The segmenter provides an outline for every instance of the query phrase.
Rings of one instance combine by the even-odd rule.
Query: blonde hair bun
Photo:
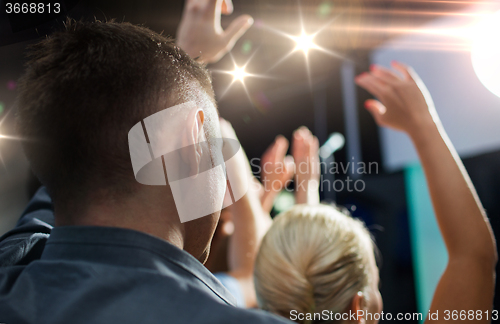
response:
[[[374,246],[370,235],[363,223],[335,207],[327,205],[297,205],[276,217],[272,226],[264,238],[256,259],[254,275],[258,303],[261,308],[288,318],[291,310],[303,313],[319,312],[326,310],[337,312],[345,311],[356,294],[367,290],[370,284],[371,258]]]

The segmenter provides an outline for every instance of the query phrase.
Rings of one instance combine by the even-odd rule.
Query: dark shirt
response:
[[[91,324],[102,324],[192,323],[291,323],[286,320],[258,310],[247,310],[234,307],[234,299],[215,277],[197,260],[186,252],[163,240],[137,231],[108,227],[89,227],[77,226],[53,228],[54,218],[51,201],[46,191],[42,188],[31,201],[15,228],[0,238],[0,323],[13,324],[31,323],[35,324]]]

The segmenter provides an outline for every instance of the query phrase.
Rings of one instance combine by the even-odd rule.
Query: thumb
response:
[[[224,32],[224,36],[223,37],[226,44],[226,49],[229,51],[233,47],[236,42],[252,25],[254,21],[252,17],[248,15],[242,15],[235,19],[228,27]]]
[[[380,116],[384,114],[386,112],[386,108],[381,102],[377,100],[370,99],[365,101],[365,108],[370,112],[377,122],[379,121]]]

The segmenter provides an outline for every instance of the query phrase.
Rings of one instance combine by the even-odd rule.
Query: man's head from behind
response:
[[[152,187],[141,185],[135,181],[130,158],[127,135],[130,128],[143,119],[161,110],[189,101],[195,102],[202,112],[185,123],[188,128],[199,128],[196,132],[208,139],[219,136],[217,116],[210,76],[206,70],[175,45],[174,41],[155,33],[148,29],[126,23],[98,22],[90,23],[67,21],[65,31],[56,33],[31,48],[27,70],[20,82],[18,121],[20,135],[27,139],[24,143],[25,151],[34,172],[48,189],[54,201],[57,224],[80,224],[94,205],[121,205],[140,196],[146,205],[149,197],[161,192],[171,199],[168,186]],[[212,224],[217,215],[187,223],[197,232],[206,230],[209,238],[213,232]],[[118,226],[126,220],[114,215]],[[150,203],[153,209],[161,210],[161,206],[155,206],[154,198]]]

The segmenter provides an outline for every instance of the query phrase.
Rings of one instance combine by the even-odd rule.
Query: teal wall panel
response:
[[[438,228],[429,194],[428,188],[423,170],[420,164],[414,164],[405,167],[405,178],[407,199],[409,211],[410,237],[413,257],[413,263],[417,297],[417,305],[418,311],[425,315],[428,312],[436,286],[447,264],[448,257],[443,240]]]

